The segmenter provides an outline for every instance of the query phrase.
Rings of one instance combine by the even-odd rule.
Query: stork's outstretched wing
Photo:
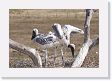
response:
[[[70,25],[64,25],[62,28],[64,33],[66,34],[77,33],[84,34],[84,31],[81,29],[77,27]]]

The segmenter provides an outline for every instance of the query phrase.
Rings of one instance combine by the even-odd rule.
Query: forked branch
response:
[[[82,65],[84,60],[87,55],[89,50],[94,46],[99,43],[99,37],[96,38],[92,40],[91,38],[90,40],[90,23],[94,10],[90,9],[86,9],[86,15],[84,27],[84,42],[82,47],[79,52],[79,53],[76,58],[71,67],[81,67],[81,65]]]

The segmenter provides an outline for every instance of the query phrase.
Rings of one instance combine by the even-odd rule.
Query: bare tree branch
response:
[[[84,42],[82,48],[81,48],[79,53],[76,58],[71,67],[81,67],[81,65],[82,65],[84,60],[87,55],[89,50],[94,46],[97,44],[98,44],[99,40],[99,37],[98,37],[95,39],[91,40],[90,37],[90,23],[92,16],[92,15],[94,11],[95,10],[90,9],[86,9],[86,15],[84,27]]]
[[[42,67],[42,63],[41,58],[37,50],[33,49],[35,48],[28,47],[22,44],[16,42],[10,39],[9,42],[9,47],[23,53],[27,55],[31,58],[35,65],[35,66]]]
[[[99,37],[97,36],[96,38],[92,40],[92,44],[90,45],[89,50],[91,50],[91,48],[98,44],[99,44]]]

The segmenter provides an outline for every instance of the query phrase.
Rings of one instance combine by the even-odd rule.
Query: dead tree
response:
[[[25,45],[18,43],[10,39],[9,40],[9,47],[16,50],[29,56],[32,60],[35,66],[42,67],[42,63],[41,58],[37,50],[33,48],[25,46]]]
[[[92,40],[90,37],[90,23],[92,16],[94,12],[94,10],[90,9],[86,9],[86,15],[84,27],[84,42],[82,47],[79,52],[79,53],[76,58],[71,67],[81,67],[81,65],[82,65],[84,60],[87,55],[89,50],[94,46],[97,44],[98,44],[99,40],[99,37],[96,38]]]

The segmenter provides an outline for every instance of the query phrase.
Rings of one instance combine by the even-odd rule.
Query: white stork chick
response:
[[[78,28],[71,25],[64,25],[62,28],[65,38],[66,36],[67,41],[65,41],[67,46],[71,48],[72,55],[74,58],[74,51],[75,49],[74,50],[75,45],[74,44],[70,44],[70,36],[73,32],[73,34],[77,33],[84,34],[84,31]]]
[[[55,32],[57,37],[60,39],[60,43],[67,46],[67,47],[71,48],[72,55],[74,58],[74,55],[75,45],[70,43],[70,34],[73,33],[79,33],[84,34],[83,30],[80,29],[71,25],[64,25],[61,29],[61,25],[57,23],[56,23],[52,26],[54,30],[54,32]]]
[[[59,41],[57,41],[57,37],[53,34],[55,33],[50,32],[46,35],[38,33],[38,29],[34,28],[32,32],[32,38],[31,39],[32,41],[37,43],[40,44],[41,48],[45,50],[46,51],[45,56],[45,67],[47,67],[47,60],[48,56],[47,49],[53,47],[57,48],[56,47],[58,44],[59,46]],[[56,49],[55,48],[55,53],[56,53]],[[55,57],[55,56],[54,55],[54,57]],[[55,55],[56,55],[56,54],[55,54]]]

